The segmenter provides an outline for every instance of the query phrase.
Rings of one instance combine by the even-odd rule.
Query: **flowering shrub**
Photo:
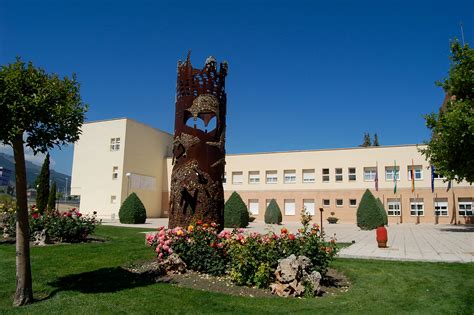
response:
[[[318,225],[308,226],[299,230],[296,234],[290,233],[284,227],[278,235],[272,232],[267,234],[247,233],[242,229],[235,229],[231,232],[226,230],[218,233],[216,224],[208,225],[198,221],[195,226],[189,226],[186,230],[180,227],[173,229],[160,228],[158,232],[147,234],[146,239],[147,244],[154,249],[159,260],[164,260],[173,252],[179,255],[191,270],[217,275],[228,273],[233,281],[239,285],[256,286],[266,288],[274,279],[274,275],[279,259],[285,258],[293,254],[297,256],[303,255],[309,258],[313,265],[311,271],[318,271],[324,275],[337,250],[334,240],[327,242],[322,239]]]
[[[61,214],[60,212],[54,211],[41,214],[35,206],[31,206],[29,214],[30,237],[33,238],[34,233],[45,230],[47,239],[54,242],[81,242],[86,240],[88,236],[92,233],[97,225],[100,224],[100,220],[97,220],[95,212],[92,216],[84,216],[75,208]],[[16,232],[15,228],[16,220],[15,210],[11,209],[0,209],[2,212],[2,219],[0,223],[2,225],[4,238],[15,237]]]

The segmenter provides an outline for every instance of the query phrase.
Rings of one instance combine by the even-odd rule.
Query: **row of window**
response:
[[[407,176],[408,180],[412,180],[412,173],[415,180],[423,180],[423,169],[421,165],[407,167]],[[400,172],[399,167],[389,166],[385,168],[385,180],[388,181],[400,180]],[[303,183],[314,183],[316,179],[315,169],[302,169],[301,178]],[[364,167],[363,172],[364,181],[371,182],[375,181],[377,176],[377,171],[376,167]],[[297,170],[283,170],[283,182],[286,184],[297,183]],[[274,184],[278,183],[278,172],[275,170],[267,170],[265,173],[265,183],[270,184]],[[248,171],[248,184],[259,184],[261,181],[260,171]],[[234,171],[232,174],[232,184],[236,185],[244,183],[244,171]],[[344,175],[343,168],[334,168],[334,178],[335,182],[342,182],[344,179]],[[347,169],[347,179],[349,182],[357,180],[356,167],[351,167]],[[322,182],[330,182],[331,178],[330,168],[322,168]],[[228,181],[225,173],[223,181],[225,183]],[[441,177],[435,174],[435,178],[442,179]]]
[[[461,216],[469,216],[473,215],[472,199],[468,198],[458,198],[458,214]],[[410,198],[410,216],[424,216],[424,203],[423,198]],[[436,198],[434,201],[434,214],[438,216],[448,216],[448,200],[445,198]],[[397,198],[387,199],[387,212],[388,216],[401,216],[401,212],[400,199]],[[284,215],[296,215],[295,199],[284,199]],[[303,206],[306,212],[312,215],[315,214],[315,199],[303,199]],[[251,213],[255,215],[259,214],[259,199],[248,199],[248,208]],[[344,204],[344,199],[335,199],[336,207],[342,207]],[[349,199],[349,207],[357,207],[357,199]],[[330,199],[322,199],[322,203],[323,207],[330,207]],[[267,198],[266,203],[267,208],[271,200]]]

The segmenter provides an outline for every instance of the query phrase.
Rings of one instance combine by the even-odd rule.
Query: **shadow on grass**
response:
[[[157,278],[146,274],[140,274],[131,272],[121,267],[113,267],[109,268],[103,268],[93,271],[70,275],[59,278],[47,284],[57,288],[45,299],[49,299],[59,292],[64,291],[77,291],[83,293],[112,293],[128,289],[147,286],[158,282],[167,282],[162,279],[157,281]]]

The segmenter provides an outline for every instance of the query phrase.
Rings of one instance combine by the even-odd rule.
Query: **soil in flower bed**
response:
[[[254,287],[239,286],[233,283],[229,276],[213,276],[192,271],[188,271],[182,274],[178,274],[164,275],[156,261],[131,265],[125,269],[131,272],[149,279],[151,278],[158,282],[169,283],[181,287],[191,288],[204,291],[216,292],[236,296],[259,297],[279,297],[272,294],[270,289],[261,289]],[[334,269],[330,268],[321,282],[319,297],[338,295],[348,291],[350,286],[350,282],[344,274]]]

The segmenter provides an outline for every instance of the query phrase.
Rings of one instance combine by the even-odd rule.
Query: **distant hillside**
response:
[[[53,170],[50,170],[50,179],[57,183],[58,191],[63,192],[66,184],[66,177],[68,182],[69,187],[71,182],[71,176],[57,172]],[[41,170],[41,166],[39,166],[28,161],[26,161],[27,180],[28,186],[33,186],[35,181]],[[14,171],[15,169],[14,157],[10,155],[4,153],[0,153],[0,166],[10,170]],[[13,176],[10,181],[13,186],[15,180]]]

